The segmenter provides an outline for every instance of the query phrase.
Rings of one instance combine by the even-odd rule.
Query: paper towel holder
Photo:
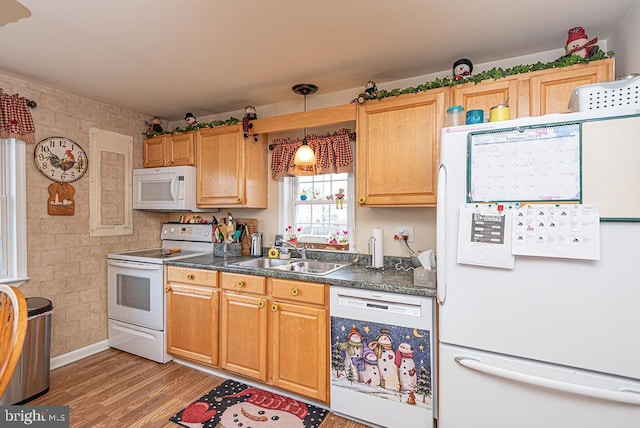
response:
[[[377,267],[373,266],[374,262],[375,259],[377,255],[376,253],[377,249],[379,252],[379,246],[376,246],[376,239],[373,235],[369,239],[368,243],[369,249],[369,253],[371,257],[371,264],[365,267],[368,269],[382,270],[383,271],[385,270],[384,265],[384,263],[381,267]]]

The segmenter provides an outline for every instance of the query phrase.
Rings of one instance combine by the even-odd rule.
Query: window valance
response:
[[[0,87],[0,138],[16,138],[31,143],[35,143],[35,129],[33,120],[27,103],[27,99],[16,94],[10,95],[6,93]]]
[[[346,173],[353,172],[353,154],[350,141],[355,138],[355,134],[346,128],[336,132],[320,136],[313,134],[307,134],[306,139],[308,144],[314,151],[316,158],[316,165],[310,167],[296,166],[293,162],[296,151],[302,143],[302,139],[274,139],[268,147],[272,150],[271,163],[272,175],[274,179],[287,176],[327,174],[334,173]]]

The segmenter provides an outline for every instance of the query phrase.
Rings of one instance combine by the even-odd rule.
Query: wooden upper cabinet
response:
[[[496,81],[486,80],[478,84],[468,83],[451,87],[451,105],[460,105],[467,111],[474,109],[483,109],[485,121],[488,120],[491,108],[497,105],[503,104],[508,101],[511,119],[529,116],[538,116],[553,113],[562,113],[569,112],[568,103],[573,90],[579,86],[612,80],[614,76],[614,59],[605,59],[584,64],[580,64],[565,68],[559,68],[538,71],[511,76]]]
[[[233,207],[256,208],[267,208],[267,182],[268,176],[266,135],[260,135],[257,142],[252,137],[244,139],[241,125],[230,125],[198,130],[196,134],[197,180],[197,206],[204,208]]]
[[[357,158],[356,175],[357,198],[359,206],[434,206],[436,202],[436,180],[439,157],[439,143],[440,129],[444,124],[445,107],[448,103],[448,87],[415,94],[409,94],[366,102],[358,107],[358,115],[356,153]]]
[[[573,66],[562,69],[551,69],[537,72],[529,78],[530,90],[529,100],[530,104],[530,116],[538,116],[553,113],[562,113],[569,112],[568,104],[573,90],[580,86],[613,80],[614,76],[614,58],[607,59]]]
[[[161,167],[172,166],[195,165],[195,141],[193,132],[168,135],[161,135],[150,138],[144,139],[144,167]]]
[[[485,81],[480,84],[468,83],[452,87],[452,105],[459,105],[463,107],[466,112],[470,110],[479,109],[484,111],[485,119],[487,119],[491,108],[497,105],[509,103],[510,107],[511,119],[522,115],[519,111],[519,92],[520,80],[516,76],[495,81]]]

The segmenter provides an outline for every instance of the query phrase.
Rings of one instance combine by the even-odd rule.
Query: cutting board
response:
[[[248,256],[250,255],[251,235],[252,234],[258,231],[258,219],[250,219],[233,217],[234,221],[238,224],[246,224],[248,227],[248,233],[242,237],[242,249],[241,254]],[[226,221],[226,217],[217,219],[220,223],[224,223]]]

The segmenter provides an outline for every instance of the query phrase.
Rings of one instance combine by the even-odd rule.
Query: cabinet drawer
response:
[[[302,302],[321,305],[325,305],[325,284],[279,279],[272,279],[272,295],[274,299],[285,299],[293,301]]]
[[[167,269],[167,282],[178,282],[182,283],[203,285],[211,287],[218,287],[217,278],[218,272],[216,271],[169,266]]]
[[[261,294],[265,294],[266,290],[266,280],[264,277],[227,273],[223,273],[221,276],[221,287],[226,290],[231,290],[250,293]]]

